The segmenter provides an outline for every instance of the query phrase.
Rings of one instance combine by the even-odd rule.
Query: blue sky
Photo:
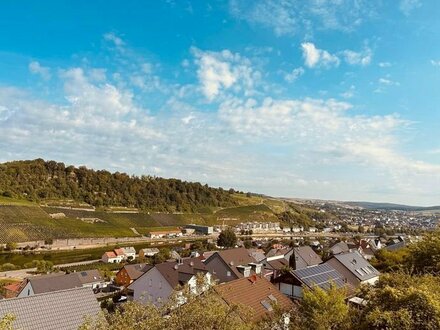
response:
[[[425,205],[440,204],[440,18],[440,2],[432,0],[375,1],[371,0],[163,1],[11,1],[0,2],[0,161],[42,158],[116,171],[172,177],[278,196],[332,199],[381,201]]]

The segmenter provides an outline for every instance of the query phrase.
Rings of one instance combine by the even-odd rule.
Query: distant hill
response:
[[[364,202],[344,202],[344,204],[346,204],[350,206],[354,206],[361,207],[366,209],[389,210],[412,211],[435,211],[440,210],[440,206],[432,206],[428,207],[412,206],[399,204],[387,203]]]
[[[38,159],[27,161],[17,161],[0,164],[0,196],[21,199],[36,202],[41,202],[49,200],[71,200],[81,203],[85,203],[95,207],[106,207],[111,206],[132,207],[143,210],[166,212],[196,212],[199,208],[210,207],[231,207],[237,205],[237,201],[231,196],[236,192],[232,189],[226,191],[221,188],[212,188],[207,185],[179,180],[148,176],[133,176],[123,173],[111,173],[105,170],[95,170],[82,167],[67,166],[59,162]]]

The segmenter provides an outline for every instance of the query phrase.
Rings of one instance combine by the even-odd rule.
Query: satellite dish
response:
[[[178,264],[174,265],[174,269],[177,270],[178,269],[178,265],[176,265]]]
[[[192,260],[190,263],[191,268],[192,267],[194,266],[194,262]]]
[[[234,264],[233,260],[232,262],[231,260],[230,265],[233,266]]]

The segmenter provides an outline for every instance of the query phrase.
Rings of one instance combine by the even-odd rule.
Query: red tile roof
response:
[[[112,251],[108,251],[110,252],[105,252],[105,255],[109,258],[115,258],[116,256],[116,254]]]
[[[250,277],[239,279],[218,285],[213,289],[229,304],[233,304],[246,306],[250,308],[252,321],[258,321],[272,312],[272,304],[277,304],[281,309],[288,310],[292,309],[294,305],[290,299],[283,294],[273,285],[266,279],[254,275]]]

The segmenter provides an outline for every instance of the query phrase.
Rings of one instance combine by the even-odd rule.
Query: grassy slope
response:
[[[234,195],[240,206],[222,209],[216,208],[206,208],[195,214],[135,213],[115,213],[98,210],[94,212],[79,210],[64,209],[55,207],[41,207],[36,204],[5,198],[0,198],[0,243],[26,241],[50,238],[101,237],[126,237],[137,236],[130,228],[134,228],[141,234],[145,234],[150,231],[171,227],[181,226],[191,223],[210,225],[223,224],[231,225],[248,221],[278,221],[276,214],[285,211],[288,207],[284,201],[256,196],[248,197],[244,195]],[[98,218],[104,222],[86,223],[79,218]],[[53,219],[48,215],[54,213],[64,213],[66,217],[59,219]]]

